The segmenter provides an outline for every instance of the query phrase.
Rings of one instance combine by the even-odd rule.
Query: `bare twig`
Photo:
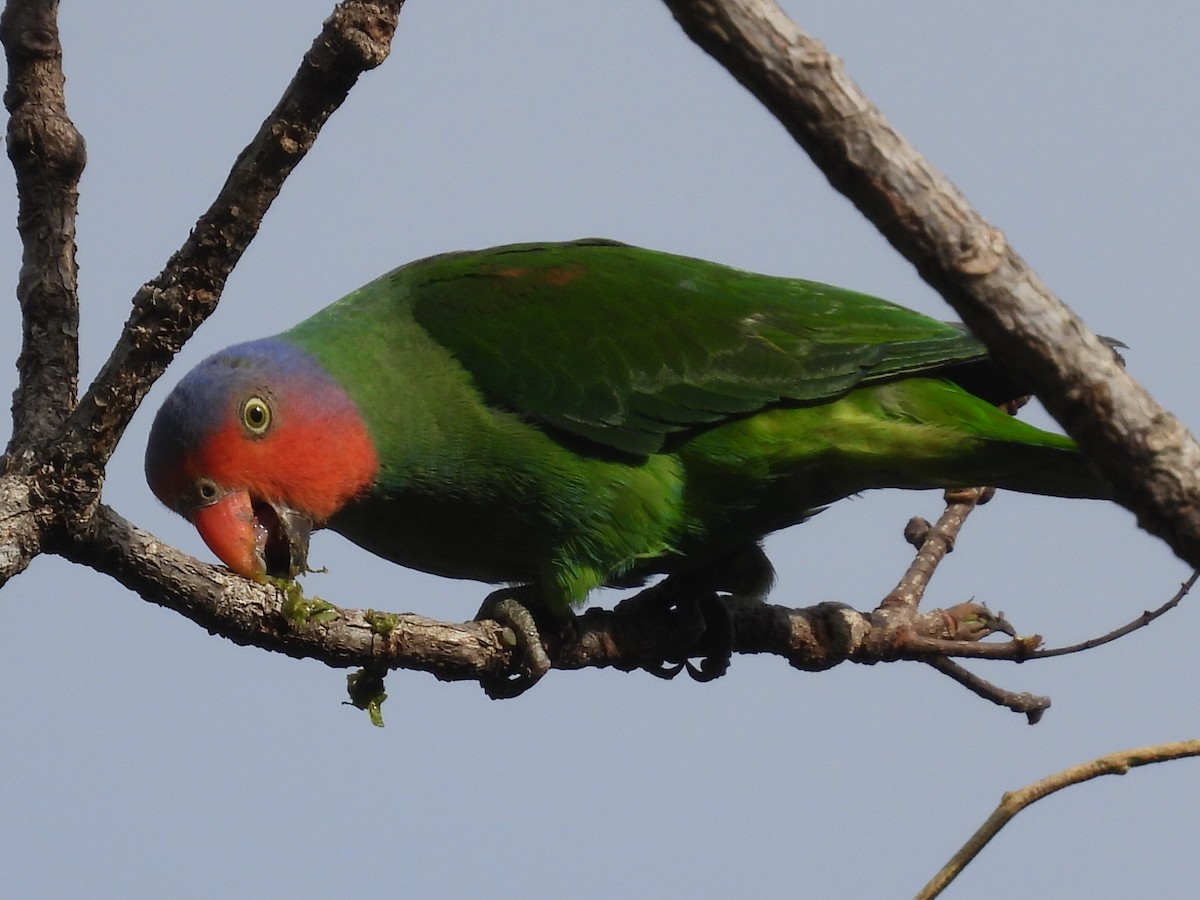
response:
[[[910,540],[918,546],[917,554],[899,583],[881,602],[880,607],[914,610],[918,607],[931,578],[942,559],[953,550],[955,541],[966,519],[989,489],[985,488],[972,488],[945,491],[946,508],[936,524],[930,528],[921,530],[919,543],[910,536]],[[906,535],[910,535],[910,530],[906,528]]]
[[[1200,739],[1154,745],[1112,753],[1058,772],[1015,791],[1006,793],[995,811],[924,888],[916,895],[918,900],[930,900],[940,894],[966,866],[1016,814],[1038,800],[1064,788],[1105,775],[1123,775],[1135,767],[1200,755]]]
[[[1030,654],[1030,658],[1044,658],[1065,655],[1095,648],[1125,636],[1146,626],[1179,604],[1200,577],[1200,569],[1182,583],[1179,589],[1173,597],[1157,609],[1145,611],[1136,619],[1119,628],[1098,637],[1064,647],[1038,650]]]
[[[939,637],[909,629],[900,629],[896,636],[895,650],[916,655],[929,665],[985,699],[1025,715],[1030,724],[1038,724],[1051,702],[1048,697],[1007,691],[952,662],[947,656],[1024,660],[1041,642],[1040,636],[1019,638],[1002,614],[994,614],[984,605],[968,601],[940,612],[945,621],[947,636]],[[967,517],[977,505],[988,501],[994,492],[991,487],[946,490],[945,495],[946,509],[933,527],[923,519],[911,519],[905,529],[905,537],[918,549],[916,556],[897,586],[885,597],[876,611],[876,618],[899,614],[901,618],[914,616],[937,566],[953,548]],[[975,643],[981,639],[997,632],[1008,633],[1014,639],[1004,643]]]
[[[1051,704],[1050,698],[1023,692],[1013,692],[1007,691],[985,680],[950,660],[943,657],[936,657],[926,661],[930,666],[948,676],[981,697],[1016,712],[1025,714],[1030,725],[1037,724]]]

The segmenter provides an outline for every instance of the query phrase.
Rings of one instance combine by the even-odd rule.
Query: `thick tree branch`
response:
[[[480,680],[505,674],[513,663],[512,644],[501,626],[489,620],[456,624],[436,621],[422,616],[340,608],[286,587],[257,584],[176,551],[101,504],[89,532],[56,549],[64,557],[108,574],[146,599],[184,615],[211,631],[234,641],[337,666],[420,670],[444,680]],[[773,653],[801,670],[820,671],[847,661],[871,664],[905,659],[926,661],[947,655],[972,655],[979,646],[991,647],[995,658],[1015,658],[1025,651],[1016,643],[979,645],[976,634],[963,635],[958,613],[947,609],[901,616],[859,612],[841,603],[824,603],[798,610],[769,604],[729,604],[736,653]],[[690,619],[654,604],[636,604],[609,610],[594,608],[577,617],[570,632],[554,641],[554,668],[614,667],[627,671],[697,655]]]
[[[27,0],[9,3],[0,17],[0,36],[8,61],[8,83],[3,102],[10,114],[6,138],[8,154],[16,174],[19,201],[18,226],[24,253],[16,292],[22,308],[23,342],[18,364],[19,380],[13,400],[13,430],[7,454],[30,461],[35,447],[50,437],[74,407],[78,382],[78,311],[75,227],[78,197],[77,186],[87,158],[84,141],[67,114],[56,16],[57,0]]]
[[[846,74],[840,61],[798,27],[770,0],[664,0],[688,35],[727,69],[772,112],[815,161],[834,187],[844,193],[950,304],[1000,361],[1025,377],[1041,399],[1113,487],[1116,499],[1136,513],[1141,526],[1164,540],[1187,563],[1200,567],[1200,447],[1183,426],[1123,371],[1107,348],[1055,297],[1005,241],[1003,234],[984,220],[959,191],[894,130]]]
[[[36,502],[35,493],[37,489],[36,480],[31,477],[0,477],[0,589],[12,577],[23,571],[42,550],[43,534],[51,515],[49,510]],[[4,458],[0,456],[0,473],[2,473]]]
[[[1062,789],[1105,775],[1123,775],[1136,767],[1200,755],[1200,740],[1186,740],[1115,752],[1061,771],[1017,790],[1005,794],[996,810],[928,884],[916,895],[919,900],[931,900],[942,892],[966,866],[1014,816],[1033,803]]]

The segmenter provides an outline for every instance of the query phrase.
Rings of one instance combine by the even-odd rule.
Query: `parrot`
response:
[[[1071,438],[1029,425],[999,407],[1029,393],[966,329],[865,294],[802,279],[764,275],[601,238],[558,243],[526,243],[431,256],[393,270],[280,334],[231,346],[203,360],[174,387],[152,421],[144,471],[155,497],[191,522],[212,552],[232,571],[249,579],[290,578],[307,571],[310,532],[326,527],[384,559],[435,575],[509,586],[531,611],[568,614],[601,586],[636,587],[659,575],[693,589],[765,597],[774,573],[760,546],[764,536],[804,521],[837,500],[877,488],[942,489],[983,485],[1066,498],[1112,499]]]

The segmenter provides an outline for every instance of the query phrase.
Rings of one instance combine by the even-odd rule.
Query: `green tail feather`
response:
[[[1110,491],[1090,468],[1071,439],[1030,426],[946,380],[913,378],[857,389],[837,401],[809,407],[775,408],[694,439],[683,454],[703,460],[696,470],[712,467],[713,476],[737,478],[740,491],[752,484],[770,484],[770,489],[756,499],[778,507],[781,516],[785,504],[811,509],[848,495],[875,488],[934,488],[988,486],[1059,497],[1109,499]],[[728,488],[717,491],[724,502],[730,495]]]

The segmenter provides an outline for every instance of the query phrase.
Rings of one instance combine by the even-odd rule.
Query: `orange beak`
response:
[[[312,519],[285,506],[254,499],[245,491],[229,491],[214,503],[197,506],[191,512],[190,519],[210,549],[221,561],[243,577],[256,581],[265,581],[268,576],[292,578],[308,570],[308,538],[312,533]]]
[[[214,503],[198,507],[192,511],[190,518],[206,544],[222,562],[239,575],[260,582],[266,579],[266,567],[260,543],[259,524],[255,516],[249,493],[231,491]],[[261,537],[261,544],[265,546],[265,532]]]
[[[190,519],[207,545],[222,562],[239,575],[260,582],[271,576],[293,578],[307,570],[307,552],[312,523],[308,517],[284,506],[255,500],[245,491],[230,491],[213,503],[197,507],[191,511]]]

